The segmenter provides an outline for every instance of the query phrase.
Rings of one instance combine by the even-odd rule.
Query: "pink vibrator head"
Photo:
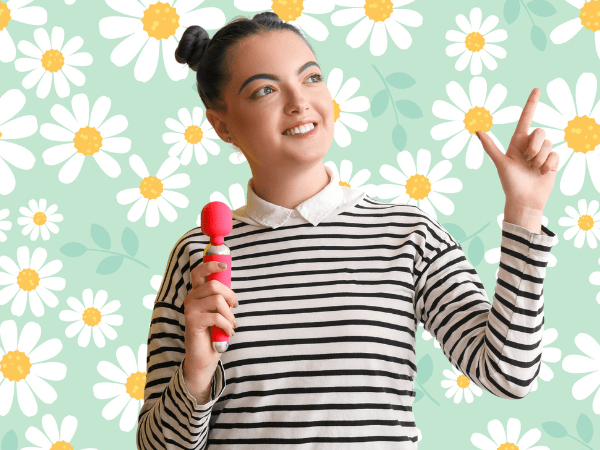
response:
[[[210,237],[212,245],[222,245],[224,241],[224,236],[228,235],[232,230],[232,212],[230,207],[224,203],[219,201],[214,201],[209,203],[202,209],[201,216],[201,230],[203,234]]]

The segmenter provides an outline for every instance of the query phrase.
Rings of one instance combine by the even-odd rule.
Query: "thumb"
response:
[[[492,160],[495,165],[498,166],[502,159],[505,155],[499,150],[492,139],[488,136],[486,132],[476,131],[476,134],[479,138],[481,142],[484,149],[489,156]]]

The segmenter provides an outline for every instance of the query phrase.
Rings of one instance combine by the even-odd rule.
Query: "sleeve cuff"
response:
[[[534,233],[521,226],[507,222],[503,219],[502,224],[503,235],[508,232],[510,234],[509,238],[529,248],[529,251],[535,254],[542,255],[548,254],[553,246],[558,242],[557,235],[542,224],[541,227],[542,234]]]
[[[212,379],[209,400],[207,403],[199,405],[196,400],[191,394],[185,382],[183,374],[183,369],[185,360],[185,356],[178,369],[179,373],[178,377],[179,381],[180,389],[187,399],[191,408],[198,412],[205,411],[213,406],[222,394],[226,385],[225,380],[224,368],[220,359]]]

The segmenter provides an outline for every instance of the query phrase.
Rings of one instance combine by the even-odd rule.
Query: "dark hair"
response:
[[[224,86],[231,81],[226,67],[228,54],[234,45],[249,36],[271,31],[291,30],[301,37],[314,54],[314,50],[300,29],[293,25],[281,20],[275,12],[264,12],[255,15],[251,20],[245,17],[237,17],[216,32],[212,39],[204,28],[194,25],[187,28],[181,38],[175,53],[176,61],[183,64],[187,63],[192,70],[196,72],[196,86],[201,99],[206,109],[210,108],[226,114],[226,105],[222,96]]]

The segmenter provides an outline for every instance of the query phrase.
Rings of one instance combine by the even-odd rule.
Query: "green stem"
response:
[[[436,405],[441,406],[427,391],[424,387],[419,381],[418,378],[415,378],[415,380],[421,388],[423,391]]]
[[[109,253],[123,257],[131,260],[138,263],[147,268],[149,268],[150,267],[136,259],[126,255],[124,255],[120,253],[104,250],[96,249],[89,249],[89,248],[86,250],[91,251],[95,251],[100,252]]]
[[[488,222],[488,223],[471,235],[466,237],[466,238],[456,241],[460,244],[466,241],[475,236],[484,230],[492,222]]]
[[[585,443],[581,441],[573,436],[572,436],[569,434],[566,436],[570,437],[578,442],[579,442],[584,445],[591,450],[595,450],[594,449]]]
[[[385,79],[382,75],[374,65],[372,65],[374,69],[380,77],[383,83],[385,88],[388,92],[389,98],[393,105],[393,109],[395,114],[396,119],[396,123],[399,124],[396,108],[393,99],[391,92]]]
[[[525,9],[530,18],[530,19],[534,25],[535,25],[535,24],[530,13],[529,13],[528,9],[523,1],[524,0],[520,0],[523,5],[523,6]]]

